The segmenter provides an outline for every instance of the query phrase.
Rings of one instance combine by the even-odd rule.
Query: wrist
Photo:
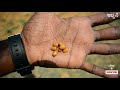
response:
[[[12,58],[9,51],[8,46],[8,41],[6,40],[2,40],[4,41],[0,41],[0,76],[2,76],[10,73],[15,71],[15,68],[13,63]]]
[[[29,64],[33,66],[33,67],[37,65],[35,64],[37,61],[37,60],[34,56],[31,51],[31,47],[27,41],[22,34],[20,34],[22,41],[23,42],[25,51]]]

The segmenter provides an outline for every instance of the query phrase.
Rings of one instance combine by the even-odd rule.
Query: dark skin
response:
[[[103,77],[108,78],[118,78],[118,75],[108,75],[104,73],[106,69],[95,65],[87,61],[86,58],[87,55],[96,54],[110,55],[111,54],[119,54],[120,52],[120,45],[118,44],[96,44],[97,41],[106,40],[113,40],[120,39],[120,28],[118,27],[107,28],[107,29],[97,31],[93,31],[92,27],[112,22],[113,21],[120,18],[120,14],[118,11],[118,15],[119,16],[114,19],[107,17],[107,13],[98,13],[94,15],[83,17],[77,17],[75,16],[70,18],[64,19],[62,19],[53,13],[41,12],[36,12],[31,18],[24,27],[21,33],[21,35],[25,48],[26,53],[30,64],[35,66],[55,68],[67,68],[71,69],[72,68],[77,69],[81,69],[93,74]],[[14,64],[13,64],[11,56],[8,49],[8,45],[7,41],[2,41],[2,45],[0,47],[0,53],[2,53],[2,55],[0,55],[0,76],[2,76],[10,73],[15,71]],[[57,56],[53,57],[52,55],[52,51],[50,49],[52,45],[55,42],[59,43],[61,42],[65,44],[69,49],[67,53],[58,53]],[[115,12],[112,13],[115,14]]]

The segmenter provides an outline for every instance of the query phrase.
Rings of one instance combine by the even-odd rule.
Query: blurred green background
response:
[[[20,33],[22,29],[25,24],[31,17],[34,13],[35,12],[0,12],[0,40],[8,39],[6,38],[10,35],[11,35],[15,34]],[[78,69],[73,69],[49,68],[39,67],[35,67],[34,71],[33,69],[33,74],[35,77],[36,78],[101,78],[101,77],[94,75],[82,70]],[[92,63],[105,68],[109,69],[108,65],[111,64],[115,65],[114,69],[120,70],[120,54],[115,54],[117,55],[93,55],[87,56],[87,60]],[[86,16],[91,15],[96,13],[98,12],[54,12],[58,15],[63,18],[65,18],[73,16]],[[109,27],[116,26],[120,26],[120,20],[116,20],[108,24],[97,26],[92,29],[96,30]],[[15,73],[11,73],[0,78],[23,78],[25,77],[21,77],[18,73],[14,72]],[[101,41],[97,43],[105,42],[112,43],[120,43],[120,40],[116,40],[112,41],[113,40],[109,40],[107,41]]]

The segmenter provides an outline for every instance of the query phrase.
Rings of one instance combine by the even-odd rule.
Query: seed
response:
[[[60,46],[64,44],[62,43],[57,44]]]
[[[60,45],[59,49],[64,50],[66,48],[65,45]]]
[[[53,51],[57,50],[57,47],[51,47],[52,52]]]
[[[58,52],[61,52],[63,50],[59,49],[58,48]]]
[[[57,43],[53,43],[54,48],[55,47],[58,47],[58,44]]]
[[[63,51],[63,53],[65,53],[70,49],[67,48],[66,47]]]
[[[55,57],[57,55],[58,51],[53,51],[52,56]]]

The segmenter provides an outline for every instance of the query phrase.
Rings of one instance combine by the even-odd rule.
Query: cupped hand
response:
[[[81,17],[76,16],[64,19],[63,19],[59,17],[54,13],[50,12],[36,12],[26,24],[24,27],[22,33],[21,31],[21,36],[24,43],[27,56],[30,63],[35,65],[37,66],[55,68],[68,68],[81,69],[99,76],[111,78],[116,78],[119,76],[117,75],[106,75],[105,72],[106,69],[103,68],[90,63],[86,60],[86,56],[92,54],[102,54],[107,55],[112,54],[116,54],[120,53],[120,45],[118,44],[96,44],[96,41],[103,40],[111,40],[120,39],[120,32],[119,27],[108,28],[103,30],[101,30],[95,31],[91,28],[97,25],[105,24],[111,22],[116,19],[120,17],[119,12],[117,17],[115,19],[108,17],[107,18],[107,13],[98,13],[94,15],[91,16]],[[53,44],[54,43],[62,43],[69,49],[67,53],[58,52],[56,56],[54,57],[53,58],[51,48]],[[115,14],[117,13],[112,13]]]

